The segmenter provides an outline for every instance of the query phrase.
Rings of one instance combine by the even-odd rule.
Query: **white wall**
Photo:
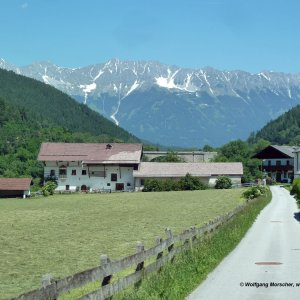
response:
[[[91,189],[99,190],[97,189],[110,189],[115,192],[116,188],[116,183],[124,183],[124,191],[128,191],[134,189],[133,167],[124,167],[117,165],[94,166],[92,167],[81,166],[81,162],[59,162],[59,166],[55,162],[47,162],[44,168],[44,173],[45,177],[50,174],[51,169],[55,171],[55,174],[58,178],[58,185],[57,190],[66,190],[66,185],[69,185],[70,190],[76,190],[77,186],[80,190],[83,184]],[[67,174],[65,177],[65,179],[59,178],[59,168],[62,164],[67,167]],[[99,177],[89,176],[93,171],[105,171],[105,177]],[[117,174],[117,182],[111,181],[111,174],[113,173]],[[72,170],[76,170],[76,175],[72,175]],[[82,170],[86,170],[86,175],[82,175]],[[130,186],[126,185],[130,184]]]
[[[300,152],[295,152],[294,155],[295,155],[294,162],[294,177],[296,178],[300,177]]]

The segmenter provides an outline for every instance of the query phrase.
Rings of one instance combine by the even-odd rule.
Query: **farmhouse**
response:
[[[3,197],[7,198],[10,197],[21,197],[25,198],[25,197],[30,195],[30,192],[31,178],[0,178],[0,198]]]
[[[133,175],[135,179],[135,186],[137,189],[142,188],[144,184],[144,180],[148,178],[154,179],[158,179],[177,178],[184,177],[188,173],[193,176],[201,178],[203,182],[214,187],[217,177],[221,175],[227,176],[231,179],[233,184],[241,184],[241,178],[243,174],[243,168],[242,163],[237,162],[235,163],[164,163],[146,162],[142,162],[139,167],[139,169],[134,171]]]
[[[55,179],[58,184],[57,191],[85,191],[89,190],[96,191],[130,191],[142,189],[145,179],[150,178],[176,178],[183,177],[188,173],[194,176],[202,177],[203,181],[213,186],[218,175],[226,175],[230,177],[234,183],[241,183],[241,177],[243,174],[243,168],[241,163],[157,163],[153,162],[147,163],[141,163],[142,148],[142,144],[122,144],[118,143],[106,144],[61,143],[43,143],[38,156],[38,160],[44,163],[44,179]]]
[[[38,156],[38,160],[44,162],[44,178],[47,179],[51,178],[56,179],[58,184],[57,191],[94,190],[129,191],[134,189],[134,185],[133,170],[138,168],[140,162],[142,151],[142,144],[123,144],[119,143],[105,144],[62,143],[43,143]]]
[[[294,153],[295,149],[291,146],[286,146],[270,145],[253,156],[255,158],[261,159],[262,163],[261,166],[261,170],[267,174],[268,176],[272,178],[278,182],[285,182],[292,181],[294,174],[294,158],[295,154]]]

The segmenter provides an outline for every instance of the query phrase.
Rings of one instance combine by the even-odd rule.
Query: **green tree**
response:
[[[232,183],[231,179],[227,176],[218,176],[217,180],[216,181],[215,188],[218,189],[230,189],[232,187]]]

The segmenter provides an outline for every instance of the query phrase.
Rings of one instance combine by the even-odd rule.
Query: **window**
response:
[[[131,183],[127,183],[127,186],[130,187],[131,185]]]
[[[271,166],[271,160],[268,160],[268,166]]]
[[[53,176],[55,176],[55,170],[51,170],[50,173],[51,178]]]
[[[111,181],[117,181],[117,174],[116,173],[112,173],[111,176]]]
[[[287,167],[288,166],[290,165],[290,161],[288,159],[286,162]]]
[[[76,176],[76,169],[73,169],[71,174],[74,176],[75,174]]]
[[[140,180],[141,186],[144,186],[144,179],[142,179]]]
[[[59,170],[59,174],[60,176],[67,175],[67,171],[66,167],[64,167],[62,166]]]
[[[68,185],[66,185],[66,190],[67,192],[70,188],[70,186]]]
[[[107,183],[107,186],[110,186],[110,183]]]
[[[276,166],[281,166],[281,161],[279,160],[276,161]]]
[[[87,174],[86,170],[82,170],[82,175],[86,175]]]

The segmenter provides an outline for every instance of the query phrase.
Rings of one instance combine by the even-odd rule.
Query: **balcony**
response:
[[[282,172],[293,171],[293,165],[270,165],[272,166],[267,165],[263,165],[262,167],[263,171],[270,172]],[[260,168],[261,170],[261,165]]]
[[[59,180],[63,181],[67,179],[67,175],[65,173],[64,175],[60,175],[58,176]]]
[[[56,181],[58,180],[58,177],[54,175],[49,173],[45,173],[44,176],[45,181],[51,180]]]

